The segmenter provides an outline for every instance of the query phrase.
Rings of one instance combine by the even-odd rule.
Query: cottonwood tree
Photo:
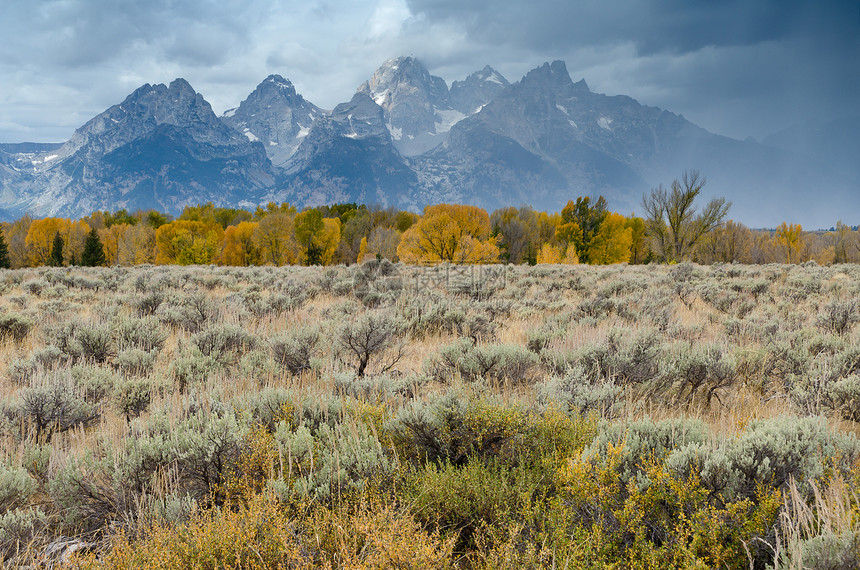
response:
[[[538,215],[532,208],[525,206],[518,209],[513,207],[500,208],[494,211],[490,218],[492,233],[497,237],[502,259],[506,262],[514,264],[520,264],[526,261],[534,263],[538,251],[540,247],[539,243]]]
[[[696,252],[696,261],[700,263],[709,264],[720,262],[727,263],[736,262],[749,264],[752,260],[752,251],[755,240],[753,232],[743,224],[729,220],[721,227],[717,228],[702,240]]]
[[[295,238],[301,248],[302,259],[305,265],[327,265],[331,262],[340,241],[341,231],[341,218],[324,218],[320,210],[315,208],[301,212],[295,216]]]
[[[62,218],[42,218],[29,224],[25,240],[25,246],[29,263],[33,266],[51,265],[52,261],[51,255],[58,235],[63,242],[62,252],[65,259],[78,258],[83,249],[83,243],[91,228],[81,221],[76,222]],[[58,263],[62,266],[62,260]]]
[[[605,217],[592,237],[586,251],[588,262],[595,265],[604,265],[629,262],[631,256],[632,236],[632,229],[626,225],[626,219],[618,213],[609,213]]]
[[[774,235],[774,240],[776,244],[785,254],[785,262],[789,264],[798,262],[802,251],[805,245],[802,234],[802,226],[799,224],[788,224],[784,222],[778,226]]]
[[[278,266],[297,263],[299,255],[299,246],[294,237],[294,213],[277,211],[266,215],[259,222],[252,235],[252,240],[259,252],[261,263]]]
[[[467,263],[490,263],[498,261],[499,251],[494,239],[490,238],[490,221],[487,212],[480,208],[473,206],[454,204],[440,204],[426,207],[420,220],[405,232],[397,249],[400,260],[406,263],[416,264],[442,262]]]
[[[219,252],[223,240],[224,230],[215,222],[209,222],[182,220],[178,220],[161,226],[155,232],[156,250],[156,263],[185,265],[194,264],[210,264]]]
[[[590,254],[591,243],[609,214],[605,198],[601,196],[592,203],[591,197],[578,197],[575,202],[569,200],[567,204],[562,210],[560,223],[556,230],[556,238],[568,248],[573,246],[579,258],[582,263],[591,263]]]
[[[690,256],[695,245],[707,234],[722,224],[731,205],[725,198],[713,198],[699,214],[694,204],[707,180],[695,170],[684,172],[680,181],[675,179],[668,190],[661,185],[652,191],[650,195],[643,195],[643,205],[646,216],[646,231],[651,240],[654,253],[663,260],[668,262],[684,260]]]
[[[255,244],[253,238],[259,224],[258,222],[243,221],[235,225],[231,225],[226,228],[224,235],[224,241],[222,250],[217,260],[219,264],[241,266],[247,266],[253,264],[257,264],[260,258],[259,248]]]

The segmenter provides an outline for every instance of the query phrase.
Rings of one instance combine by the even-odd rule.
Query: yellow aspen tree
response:
[[[488,243],[490,228],[489,216],[486,211],[476,206],[442,204],[426,207],[421,218],[403,234],[396,252],[402,262],[418,264],[444,262],[483,263],[497,261],[498,249],[494,243],[488,248],[477,248],[475,240],[482,244]],[[488,259],[495,250],[496,259]]]
[[[563,258],[561,248],[558,246],[548,243],[544,243],[538,252],[537,257],[537,264],[561,264]]]
[[[625,217],[617,213],[609,213],[601,223],[591,241],[588,251],[588,259],[590,264],[603,265],[628,262],[631,256],[632,234],[632,229],[627,226]]]
[[[574,265],[579,264],[580,260],[575,246],[571,245],[567,247],[561,263],[570,265]]]
[[[135,225],[129,225],[123,232],[118,235],[119,242],[118,247],[118,256],[117,263],[124,265],[135,265],[155,262],[156,248],[155,234],[157,230],[147,223],[139,223]]]
[[[79,263],[84,250],[84,246],[87,236],[90,232],[90,226],[82,220],[76,221],[69,221],[65,234],[60,233],[64,240],[64,257],[67,262],[72,262]]]
[[[177,220],[159,227],[156,231],[156,263],[185,265],[194,264],[211,264],[219,252],[223,239],[224,230],[215,222],[192,221],[186,220]]]
[[[362,237],[359,248],[359,252],[356,261],[358,263],[363,263],[366,256],[372,257],[372,255],[369,255],[367,251],[368,247],[368,242],[367,237]]]
[[[252,235],[252,239],[260,254],[260,263],[278,266],[289,264],[296,264],[298,260],[298,246],[294,234],[294,213],[276,211],[272,213],[264,214]]]
[[[786,263],[790,264],[799,261],[801,251],[804,245],[802,234],[802,226],[799,224],[788,224],[784,222],[778,226],[774,235],[774,240],[777,245],[784,252]]]
[[[29,227],[25,242],[28,264],[35,267],[47,265],[48,263],[55,236],[59,233],[61,237],[68,233],[68,228],[70,224],[68,219],[50,217],[32,221]]]
[[[119,263],[119,254],[120,244],[126,229],[132,226],[125,224],[115,224],[108,227],[104,227],[98,230],[100,238],[103,248],[107,265],[114,265]]]
[[[462,238],[456,251],[454,261],[459,264],[486,264],[498,262],[499,258],[500,252],[493,239],[483,242],[469,235],[467,235]]]
[[[338,218],[323,218],[323,229],[318,237],[319,245],[322,251],[320,261],[322,265],[328,265],[332,263],[340,241],[341,235],[341,220]]]

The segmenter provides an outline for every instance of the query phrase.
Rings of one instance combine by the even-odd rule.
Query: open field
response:
[[[855,568],[860,555],[860,268],[854,265],[472,266],[407,267],[382,261],[361,266],[253,268],[153,266],[0,270],[0,554],[11,568],[64,560],[76,568],[767,568]]]

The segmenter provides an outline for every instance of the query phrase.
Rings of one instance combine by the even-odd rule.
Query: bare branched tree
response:
[[[371,360],[380,360],[379,365],[380,372],[385,372],[393,368],[403,355],[404,345],[396,340],[401,331],[395,317],[388,313],[366,313],[352,322],[345,324],[341,329],[338,336],[340,352],[355,363],[356,372],[359,377],[363,377]]]
[[[643,195],[643,205],[646,216],[646,232],[651,239],[654,252],[665,261],[679,261],[687,258],[701,238],[722,224],[731,205],[725,198],[713,198],[698,215],[694,202],[707,181],[695,170],[684,172],[680,181],[676,178],[668,191],[661,185],[649,195]]]

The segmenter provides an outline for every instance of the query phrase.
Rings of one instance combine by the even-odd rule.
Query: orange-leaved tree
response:
[[[83,243],[90,229],[88,225],[82,221],[73,221],[63,218],[43,218],[32,222],[29,227],[25,242],[28,260],[29,264],[33,266],[42,266],[48,264],[55,237],[59,235],[64,245],[64,259],[67,261],[79,259],[80,254],[83,250]]]
[[[234,226],[228,226],[225,231],[223,248],[221,253],[218,257],[218,263],[223,265],[246,266],[260,263],[260,251],[254,240],[254,233],[259,226],[259,222],[243,221]]]

